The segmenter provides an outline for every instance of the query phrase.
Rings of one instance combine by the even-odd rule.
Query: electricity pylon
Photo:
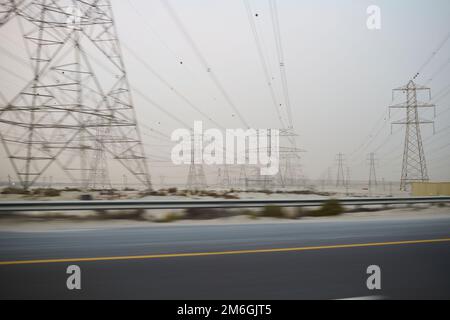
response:
[[[375,153],[370,153],[368,156],[369,165],[370,169],[369,177],[369,181],[368,186],[369,184],[369,190],[371,190],[373,186],[377,186],[376,168],[376,164]]]
[[[108,137],[109,128],[105,127],[98,130],[97,129],[96,149],[91,164],[90,176],[87,182],[88,183],[87,187],[91,187],[93,189],[112,190],[112,186],[109,174],[107,161],[103,146],[102,145],[102,141],[105,141]]]
[[[344,155],[341,153],[340,152],[337,156],[337,171],[336,186],[345,186],[344,164]]]
[[[418,108],[435,108],[435,105],[427,103],[418,102],[417,95],[417,91],[428,91],[430,101],[431,99],[431,91],[429,88],[415,84],[411,79],[407,85],[393,90],[393,96],[395,91],[400,91],[406,94],[406,101],[407,102],[391,106],[390,109],[395,108],[406,109],[406,117],[404,120],[393,122],[393,125],[399,124],[406,125],[406,130],[403,157],[400,190],[407,191],[407,185],[413,182],[423,182],[429,180],[426,163],[420,128],[420,124],[434,124],[433,121],[419,119]]]
[[[370,169],[368,185],[369,194],[372,194],[372,190],[374,186],[377,187],[378,182],[377,184],[376,169],[376,164],[375,153],[371,152],[368,156],[369,165]]]
[[[300,164],[300,153],[305,151],[297,147],[295,139],[298,135],[295,133],[293,128],[286,129],[280,129],[280,145],[279,150],[280,162],[280,166],[278,176],[279,185],[284,188],[287,187],[298,187],[301,174],[302,176],[302,167]]]
[[[218,168],[217,173],[217,182],[216,184],[218,188],[223,188],[227,189],[231,188],[231,183],[228,169],[228,165],[224,164],[223,169],[220,167]]]
[[[191,139],[191,145],[190,152],[191,150],[190,164],[188,176],[187,181],[187,186],[186,186],[188,190],[201,190],[207,187],[206,179],[203,166],[201,161],[196,161],[196,153],[202,153],[203,151],[196,138],[192,132]]]
[[[11,19],[14,18],[17,13],[17,10],[23,6],[26,2],[25,0],[0,0],[0,27],[5,24]]]
[[[203,169],[203,166],[195,164],[196,163],[191,163],[189,170],[187,182],[187,189],[190,190],[201,190],[207,188],[206,179]]]
[[[145,153],[142,144],[120,45],[117,34],[110,0],[52,0],[28,1],[21,6],[13,5],[23,1],[4,1],[0,2],[3,11],[14,10],[15,19],[21,19],[23,34],[33,73],[32,78],[7,105],[0,107],[0,135],[7,155],[23,188],[28,190],[52,165],[58,165],[75,182],[86,188],[93,169],[89,162],[92,158],[105,159],[105,155],[119,163],[147,188],[151,188]],[[108,128],[108,137],[98,134]],[[2,19],[11,21],[11,13]]]

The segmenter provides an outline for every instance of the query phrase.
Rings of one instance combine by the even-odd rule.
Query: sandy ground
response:
[[[0,220],[0,232],[48,232],[90,230],[119,228],[166,227],[189,225],[245,224],[266,223],[308,223],[322,221],[344,221],[361,220],[394,219],[414,219],[450,217],[450,207],[422,207],[397,208],[393,209],[367,212],[356,212],[346,213],[337,217],[325,217],[317,218],[307,217],[295,220],[289,219],[261,218],[254,218],[242,215],[208,220],[178,220],[174,222],[166,223],[160,223],[148,221],[124,220],[92,220],[88,219],[84,220],[57,219],[41,220],[26,220],[10,218],[4,218]],[[90,213],[84,213],[88,216]]]
[[[172,215],[183,216],[184,210],[146,210],[141,220],[124,216],[131,211],[117,212],[121,218],[108,219],[94,212],[84,211],[58,212],[28,212],[25,216],[0,218],[0,231],[35,232],[62,231],[113,228],[146,227],[152,227],[186,225],[234,224],[271,223],[306,223],[312,221],[328,220],[377,219],[419,218],[428,217],[450,216],[450,207],[432,207],[426,206],[403,207],[391,207],[387,210],[379,206],[376,211],[349,212],[337,217],[328,217],[316,218],[306,217],[295,220],[290,219],[258,218],[242,215],[240,209],[229,209],[232,214],[230,217],[207,220],[178,220],[171,222],[153,222],[156,220],[160,220]],[[266,198],[277,199],[321,199],[330,197],[322,195],[311,194],[275,193],[268,194],[257,192],[236,192],[235,195],[242,199],[262,199]],[[0,201],[28,201],[32,200],[47,201],[78,200],[82,192],[63,192],[57,197],[47,197],[16,195],[0,195]],[[185,196],[168,195],[164,196],[140,196],[138,192],[130,191],[128,192],[121,192],[121,196],[115,199],[175,200],[180,199],[215,199],[212,197],[202,197],[193,195]],[[329,187],[324,191],[333,193],[332,197],[340,198],[360,196],[368,196],[367,191],[360,188],[347,190],[342,188]],[[93,193],[94,198],[100,200],[107,200],[111,197]],[[370,194],[374,196],[388,196],[379,192]],[[397,192],[394,196],[408,196],[408,194]],[[286,212],[293,212],[294,208],[286,208]],[[259,209],[250,209],[253,213]],[[318,192],[323,191],[318,188]]]

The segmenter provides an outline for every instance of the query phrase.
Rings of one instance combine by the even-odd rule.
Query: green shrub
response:
[[[32,192],[33,195],[49,197],[53,197],[60,196],[61,192],[61,191],[57,189],[47,188],[36,188],[38,189],[33,189]]]
[[[197,220],[204,220],[215,219],[219,218],[228,217],[231,215],[229,210],[218,208],[188,208],[186,209],[185,210],[185,217],[186,219]]]
[[[64,191],[69,192],[81,192],[82,190],[78,188],[70,187],[66,187],[65,186]]]
[[[264,217],[281,218],[285,218],[286,216],[284,212],[282,207],[276,206],[265,206],[261,212],[260,215]]]
[[[315,211],[311,211],[308,215],[309,216],[318,217],[333,216],[337,216],[343,213],[344,213],[344,209],[338,200],[334,199],[329,199],[331,200],[328,200],[323,204],[321,208]]]
[[[61,191],[56,189],[46,189],[43,191],[43,195],[45,196],[52,197],[60,196],[61,195]]]
[[[141,197],[150,196],[167,196],[167,192],[165,190],[161,189],[162,190],[149,190],[140,192],[139,194]]]
[[[168,193],[175,194],[173,193],[177,193],[178,189],[176,187],[172,187],[168,189]]]
[[[146,211],[145,209],[121,210],[110,210],[98,209],[100,210],[96,210],[96,212],[98,216],[98,218],[108,220],[127,220],[146,221],[145,217]]]
[[[2,190],[1,194],[21,194],[26,195],[30,193],[29,191],[21,188],[11,187],[7,187]]]

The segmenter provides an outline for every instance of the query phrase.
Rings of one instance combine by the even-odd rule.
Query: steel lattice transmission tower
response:
[[[231,182],[229,174],[228,166],[226,165],[224,165],[224,166],[217,169],[217,182],[216,184],[217,188],[222,188],[227,189],[231,188]]]
[[[88,181],[88,187],[91,187],[93,189],[100,189],[104,190],[106,189],[111,190],[113,189],[109,175],[108,164],[105,157],[106,156],[101,142],[109,138],[108,131],[109,133],[109,128],[105,127],[97,131],[96,150],[93,157],[92,162],[89,180]]]
[[[28,1],[20,6],[12,5],[23,1],[4,1],[0,2],[3,11],[14,10],[17,19],[21,19],[23,26],[23,35],[31,63],[33,77],[7,105],[0,108],[0,132],[3,145],[22,186],[27,189],[35,183],[50,166],[57,165],[75,182],[87,189],[96,168],[106,169],[106,164],[93,163],[92,158],[96,161],[106,161],[106,156],[121,164],[141,183],[151,189],[150,177],[138,127],[129,85],[116,29],[110,0],[52,0]],[[9,13],[2,18],[12,19]]]
[[[420,124],[434,124],[434,121],[424,120],[420,120],[418,109],[421,108],[435,108],[435,105],[427,103],[418,102],[417,91],[428,91],[430,101],[431,99],[431,91],[429,88],[415,84],[414,81],[410,80],[407,85],[393,90],[393,96],[395,91],[400,91],[406,94],[406,101],[407,102],[391,106],[390,109],[395,108],[406,109],[406,118],[400,121],[392,122],[393,125],[397,124],[406,125],[406,129],[403,158],[400,189],[406,191],[408,183],[416,182],[418,181],[423,182],[429,180],[420,128]]]
[[[368,155],[369,167],[370,167],[369,180],[368,186],[370,191],[374,185],[376,188],[378,184],[376,174],[376,163],[375,152],[374,154],[373,152]]]
[[[336,186],[345,186],[346,184],[344,172],[344,156],[342,153],[338,153],[336,161],[337,161],[337,171]]]
[[[17,11],[26,1],[24,0],[0,0],[0,27],[5,24],[16,15]]]
[[[193,131],[191,137],[191,146],[190,148],[191,152],[190,163],[187,181],[187,186],[186,186],[188,190],[203,190],[207,188],[206,178],[202,162],[195,158],[199,158],[198,153],[202,154],[203,150],[202,143],[198,140],[203,138],[201,137],[196,137]]]
[[[294,131],[293,127],[288,128],[280,130],[280,171],[278,177],[279,185],[284,188],[287,187],[298,187],[302,178],[304,180],[302,168],[300,164],[300,153],[305,151],[297,147],[296,139],[298,135]]]
[[[207,188],[205,173],[204,174],[203,166],[201,165],[196,164],[192,162],[189,168],[189,170],[187,182],[187,189],[190,190],[203,190]]]

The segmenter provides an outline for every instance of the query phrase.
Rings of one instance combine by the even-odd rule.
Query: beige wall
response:
[[[429,183],[422,182],[418,182],[416,183],[412,183],[412,195],[415,196],[450,196],[450,182],[436,183],[429,182]]]

